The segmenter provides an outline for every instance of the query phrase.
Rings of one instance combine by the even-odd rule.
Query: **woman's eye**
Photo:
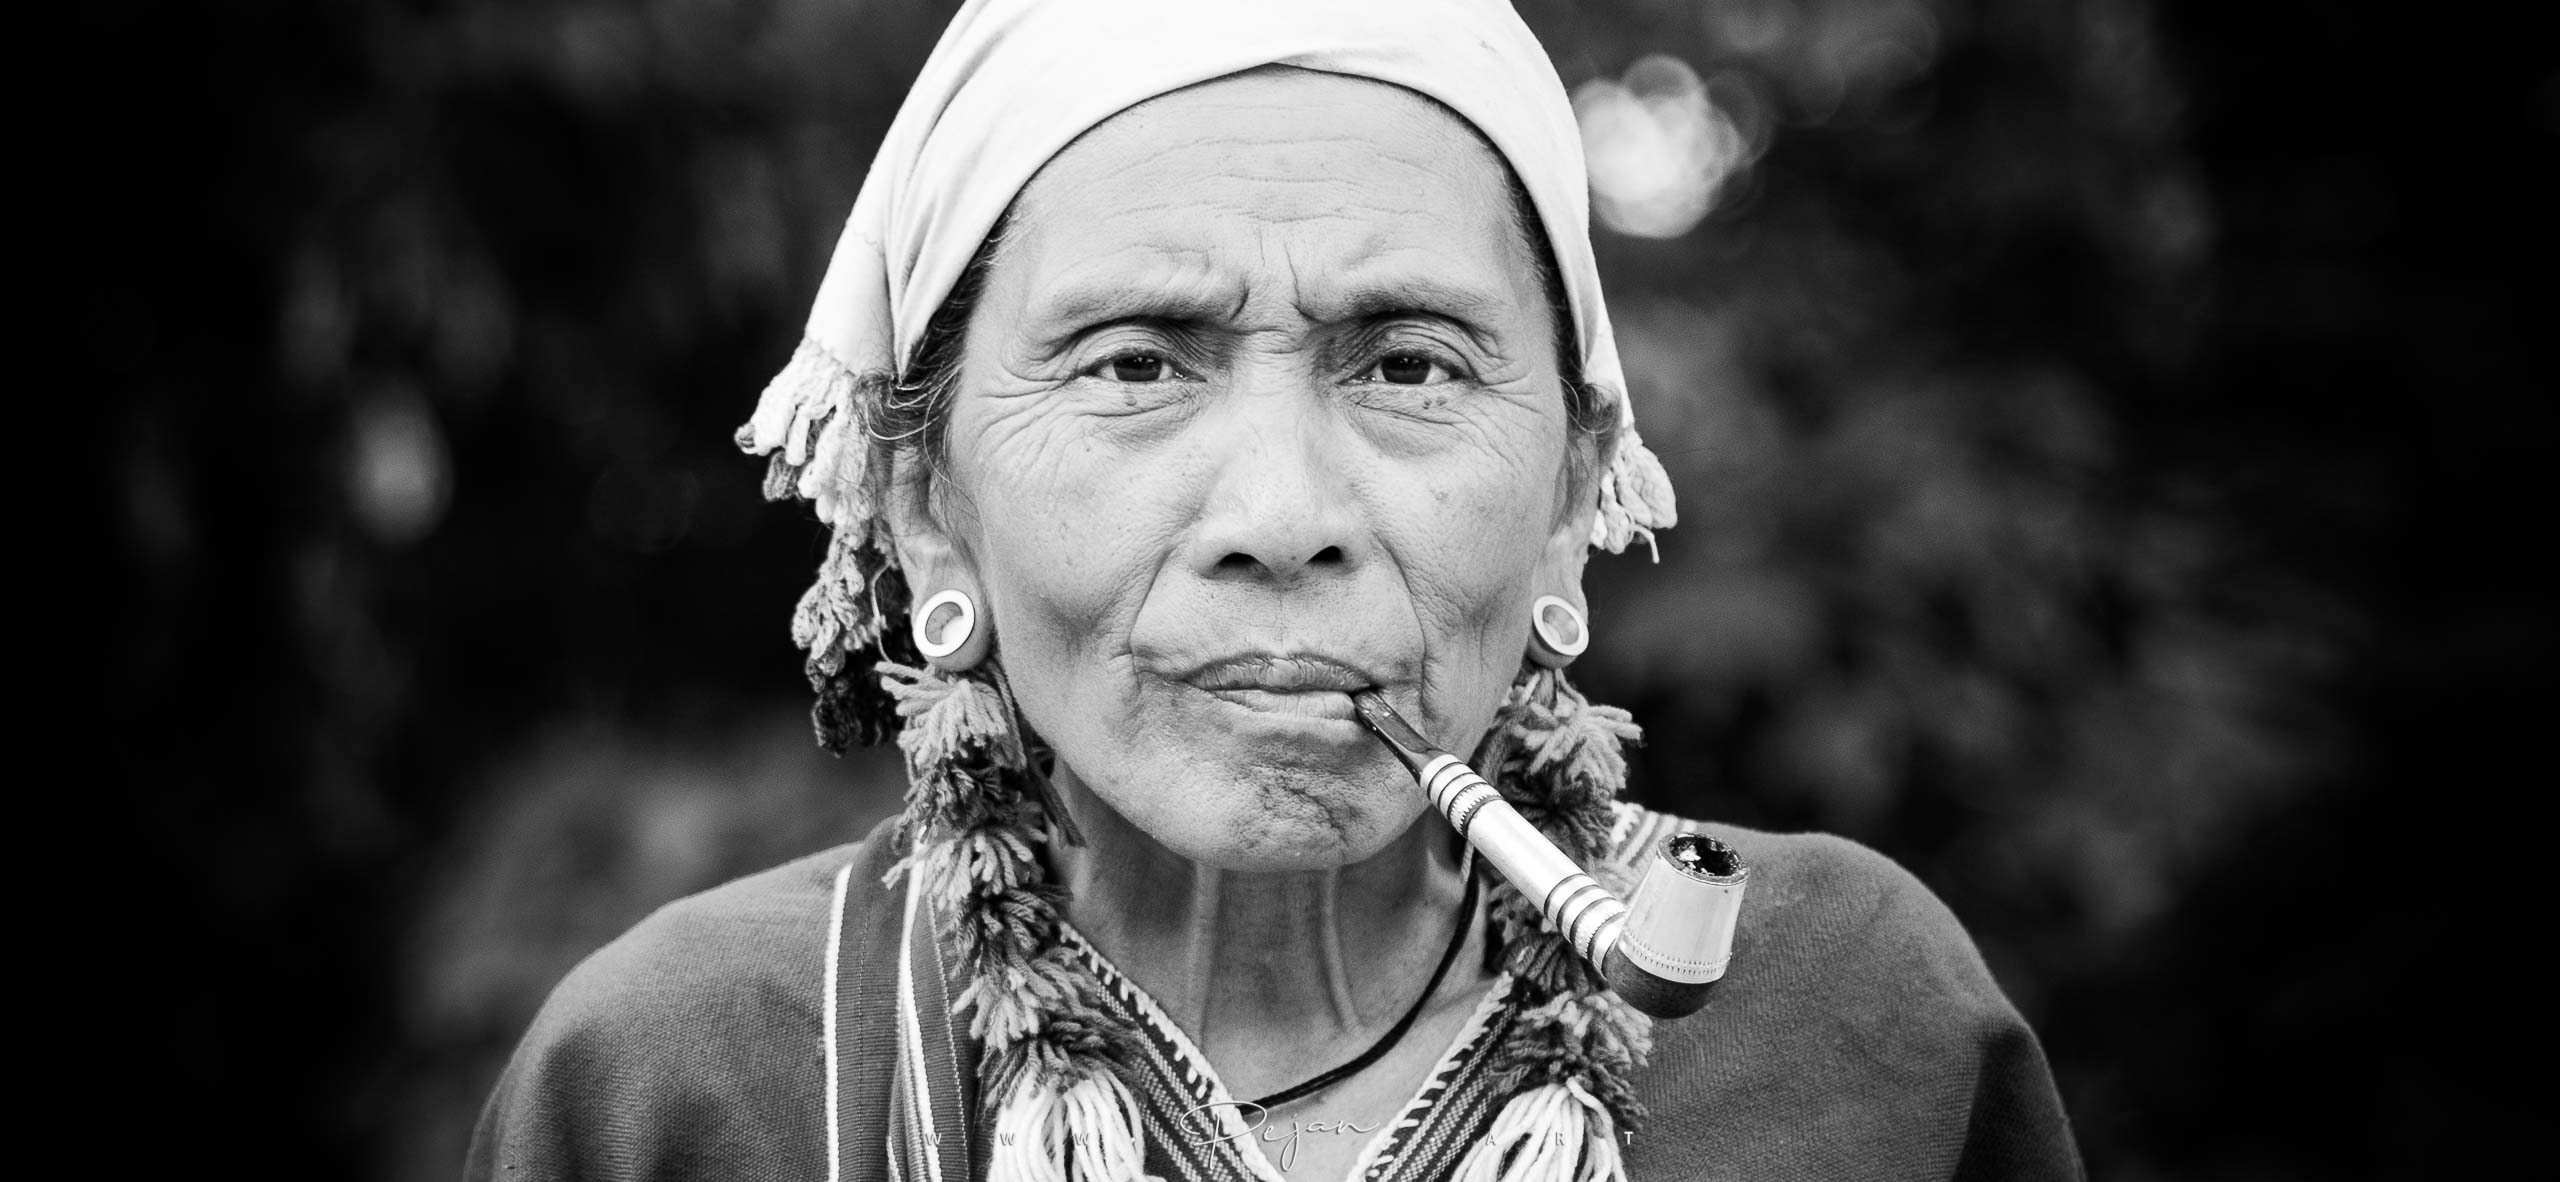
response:
[[[1449,375],[1446,369],[1426,356],[1412,353],[1392,353],[1380,359],[1365,376],[1371,380],[1398,385],[1417,385],[1428,384],[1436,380],[1446,380]]]
[[[1160,382],[1171,378],[1176,374],[1172,363],[1162,355],[1148,352],[1131,352],[1112,357],[1098,368],[1099,373],[1117,382],[1137,384]]]

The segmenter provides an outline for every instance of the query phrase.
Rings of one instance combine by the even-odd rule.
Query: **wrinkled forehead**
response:
[[[1328,280],[1383,269],[1427,278],[1451,289],[1502,292],[1520,282],[1537,287],[1538,231],[1508,163],[1473,125],[1440,103],[1398,85],[1352,76],[1275,65],[1235,74],[1150,99],[1098,123],[1045,163],[1024,188],[1006,217],[998,251],[1008,271],[1032,270],[1069,287],[1156,268],[1201,270],[1269,262],[1235,256],[1286,250],[1299,272],[1292,287],[1318,297],[1341,286]]]

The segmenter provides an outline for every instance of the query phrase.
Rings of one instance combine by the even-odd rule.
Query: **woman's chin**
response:
[[[1259,779],[1249,792],[1217,795],[1220,802],[1134,819],[1167,849],[1200,865],[1233,872],[1272,873],[1315,871],[1359,863],[1375,856],[1411,826],[1423,805],[1418,792],[1409,787],[1382,793],[1377,785],[1361,781],[1320,783],[1303,773]]]
[[[1271,874],[1320,871],[1359,863],[1375,855],[1387,841],[1362,841],[1326,826],[1283,823],[1268,825],[1250,841],[1219,843],[1192,851],[1177,850],[1204,867],[1236,873]]]
[[[1407,830],[1428,804],[1410,776],[1377,740],[1321,703],[1234,700],[1185,687],[1139,721],[1101,727],[1078,726],[1056,745],[1068,777],[1165,850],[1200,865],[1241,872],[1312,871],[1365,861]]]

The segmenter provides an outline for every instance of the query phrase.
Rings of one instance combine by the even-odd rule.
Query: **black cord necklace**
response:
[[[1459,917],[1450,941],[1428,983],[1411,1007],[1381,1039],[1355,1058],[1306,1081],[1251,1103],[1259,1110],[1267,1110],[1314,1093],[1356,1073],[1375,1062],[1401,1038],[1417,1019],[1439,986],[1474,924],[1477,885],[1470,858]]]

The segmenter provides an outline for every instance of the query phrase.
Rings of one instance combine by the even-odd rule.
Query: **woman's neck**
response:
[[[1188,1034],[1242,1099],[1261,1095],[1326,1069],[1385,1033],[1416,1004],[1453,935],[1464,891],[1451,834],[1427,814],[1379,853],[1356,864],[1299,872],[1249,874],[1201,865],[1165,847],[1104,803],[1062,767],[1057,786],[1088,844],[1050,849],[1060,881],[1072,894],[1064,909],[1071,923]],[[1464,1003],[1485,987],[1480,925],[1468,921],[1465,944],[1438,992],[1433,1009]]]

